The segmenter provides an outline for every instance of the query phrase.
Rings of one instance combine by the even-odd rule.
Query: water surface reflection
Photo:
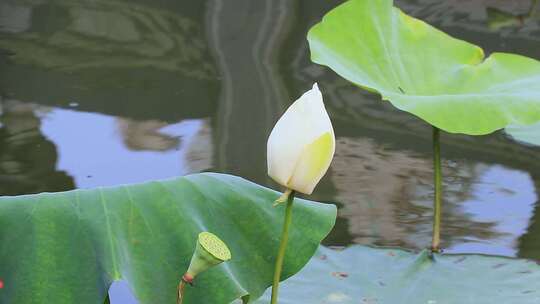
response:
[[[0,194],[5,195],[13,195],[35,193],[46,191],[59,191],[68,190],[74,188],[74,182],[70,175],[64,171],[57,168],[58,152],[55,143],[45,136],[41,130],[42,118],[48,112],[46,108],[13,100],[0,99]]]
[[[170,124],[156,121],[136,121],[99,114],[60,109],[53,109],[43,119],[42,132],[56,144],[60,157],[57,163],[57,169],[69,172],[80,189],[106,185],[110,186],[121,183],[136,183],[155,179],[166,178],[208,170],[212,167],[211,131],[207,119],[189,119]]]

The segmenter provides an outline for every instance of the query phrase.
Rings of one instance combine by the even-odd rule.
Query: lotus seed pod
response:
[[[225,243],[215,235],[209,232],[203,232],[198,235],[198,239],[195,251],[193,255],[189,266],[185,276],[188,280],[192,280],[197,275],[223,262],[231,259],[231,252]]]

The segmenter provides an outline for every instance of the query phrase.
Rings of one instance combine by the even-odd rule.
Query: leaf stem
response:
[[[286,207],[285,216],[280,244],[279,250],[275,264],[271,298],[271,304],[275,304],[277,303],[279,284],[281,276],[282,268],[288,240],[289,233],[289,229],[292,221],[292,210],[295,193],[295,191],[291,191],[287,199],[287,203]]]
[[[434,201],[434,211],[433,230],[432,243],[431,248],[432,252],[440,252],[440,238],[441,216],[442,187],[442,173],[441,166],[440,143],[440,131],[437,127],[433,127],[433,153],[434,175],[434,186],[435,190]]]

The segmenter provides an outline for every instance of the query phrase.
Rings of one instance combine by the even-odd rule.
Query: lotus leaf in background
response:
[[[116,187],[0,198],[0,277],[5,285],[0,294],[0,303],[103,303],[109,286],[113,280],[125,279],[140,303],[175,303],[177,286],[190,261],[199,231],[211,231],[228,244],[234,258],[200,275],[195,286],[186,290],[186,303],[228,303],[240,297],[255,299],[272,283],[273,268],[284,212],[283,208],[272,208],[272,202],[280,195],[276,192],[234,176],[218,174],[197,174],[175,179]],[[295,219],[284,267],[284,277],[288,277],[300,270],[315,252],[320,242],[332,228],[336,217],[336,206],[297,199],[294,207]]]
[[[419,303],[434,304],[448,304],[452,303],[471,304],[514,303],[527,304],[540,303],[540,265],[533,261],[483,255],[465,254],[435,254],[432,258],[427,250],[417,253],[397,249],[377,248],[356,245],[341,251],[337,251],[321,247],[316,255],[301,272],[281,284],[282,304],[308,303],[313,304],[333,303],[348,304],[364,303],[369,304],[415,304]],[[269,292],[255,303],[268,304]]]
[[[505,130],[506,133],[510,135],[513,139],[526,144],[536,146],[540,146],[540,122],[535,124],[524,126],[515,126],[517,125],[508,126]]]
[[[484,135],[513,124],[524,125],[540,122],[540,62],[530,58],[513,54],[495,53],[486,58],[480,47],[452,37],[420,20],[410,17],[394,6],[392,0],[351,0],[337,7],[325,15],[322,21],[311,28],[308,34],[312,60],[317,63],[328,66],[341,76],[355,84],[368,90],[377,92],[396,107],[419,117],[433,126],[434,200],[432,251],[440,251],[440,237],[442,194],[442,173],[440,143],[440,130],[471,135]]]
[[[447,132],[474,135],[487,134],[511,124],[526,125],[540,121],[540,62],[530,58],[513,54],[495,53],[486,58],[480,47],[452,37],[419,20],[407,15],[392,5],[392,0],[351,0],[330,11],[324,18],[309,31],[308,36],[313,61],[327,66],[346,79],[368,90],[378,92],[384,100],[389,100],[394,106],[417,116],[434,126]]]

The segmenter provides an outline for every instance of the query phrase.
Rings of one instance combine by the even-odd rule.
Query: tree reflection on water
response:
[[[15,195],[44,192],[61,191],[73,189],[74,185],[73,179],[65,172],[55,169],[58,156],[55,144],[43,135],[40,129],[41,121],[38,115],[43,114],[43,108],[35,105],[27,104],[12,100],[0,100],[1,113],[0,120],[0,195]]]

